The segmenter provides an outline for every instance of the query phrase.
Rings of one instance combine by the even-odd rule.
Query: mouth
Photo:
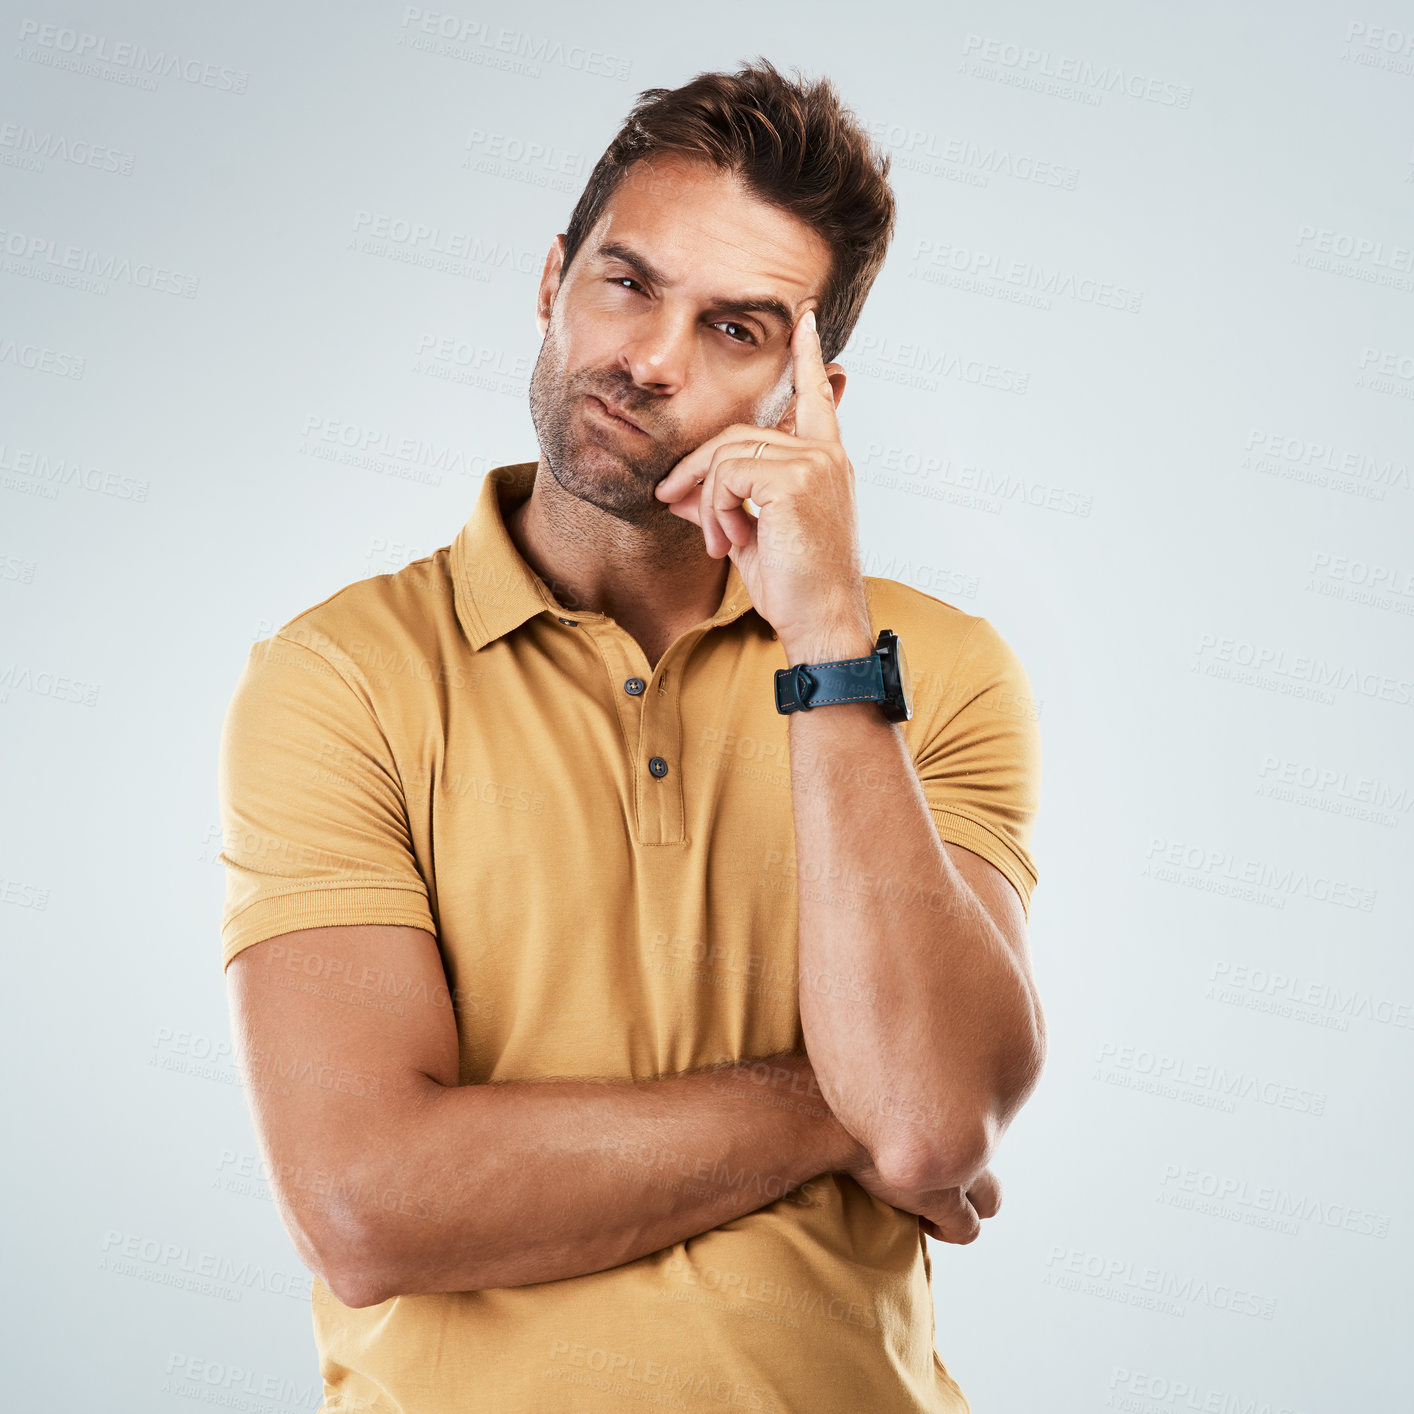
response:
[[[587,395],[587,401],[594,410],[603,420],[627,430],[631,430],[642,435],[647,435],[644,429],[625,414],[621,413],[603,399],[593,395]]]

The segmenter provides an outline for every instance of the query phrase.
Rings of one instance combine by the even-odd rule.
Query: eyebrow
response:
[[[760,314],[777,322],[788,335],[794,327],[795,317],[788,305],[778,297],[767,295],[736,296],[709,296],[707,303],[712,307],[732,314]],[[642,255],[621,242],[608,242],[599,246],[595,253],[595,259],[619,261],[633,269],[651,284],[664,286],[672,283]]]

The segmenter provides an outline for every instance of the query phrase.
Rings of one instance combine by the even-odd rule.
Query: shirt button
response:
[[[650,773],[656,777],[660,778],[667,774],[668,768],[667,762],[661,757],[655,756],[650,758],[649,765]]]
[[[643,679],[636,677],[631,677],[625,681],[624,685],[625,691],[631,695],[638,695],[644,692],[646,684]]]

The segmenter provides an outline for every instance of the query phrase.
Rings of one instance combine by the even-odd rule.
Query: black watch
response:
[[[912,715],[912,681],[901,641],[895,633],[885,628],[879,632],[874,651],[865,657],[814,664],[800,664],[775,672],[775,698],[777,711],[782,714],[838,703],[876,701],[885,719],[894,723],[909,720]]]

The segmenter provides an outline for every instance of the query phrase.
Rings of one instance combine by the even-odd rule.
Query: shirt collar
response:
[[[535,479],[538,461],[495,467],[485,475],[471,515],[450,547],[454,600],[459,621],[474,651],[505,635],[538,614],[547,612],[564,619],[601,620],[604,615],[572,610],[561,605],[520,554],[505,525],[504,515],[518,501],[529,495]],[[723,595],[717,612],[706,622],[713,627],[730,623],[754,607],[735,562],[729,560]]]

